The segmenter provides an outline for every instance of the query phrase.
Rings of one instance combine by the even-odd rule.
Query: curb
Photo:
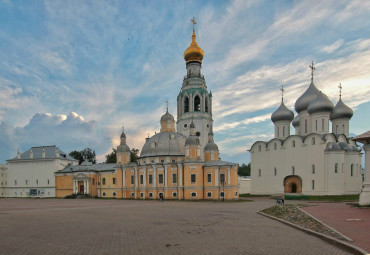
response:
[[[333,244],[353,253],[353,254],[357,254],[361,255],[368,254],[368,252],[358,247],[339,240],[334,238],[314,231],[300,226],[287,221],[281,219],[261,212],[256,212],[261,215],[280,222],[299,230],[311,235],[318,237],[332,244]]]

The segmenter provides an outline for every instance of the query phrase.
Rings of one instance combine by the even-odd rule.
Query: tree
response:
[[[91,150],[90,148],[85,148],[85,149],[81,151],[77,151],[75,150],[70,152],[69,155],[70,156],[75,159],[78,160],[79,160],[79,164],[80,164],[86,160],[94,164],[96,164],[96,155],[95,150]]]
[[[134,148],[132,148],[130,152],[130,156],[131,162],[136,162],[139,157],[139,150]]]
[[[116,163],[116,149],[112,148],[112,152],[108,154],[105,156],[106,160],[106,163]]]
[[[249,162],[248,165],[245,165],[243,162],[242,166],[239,166],[238,171],[238,175],[241,176],[250,176],[251,165]]]

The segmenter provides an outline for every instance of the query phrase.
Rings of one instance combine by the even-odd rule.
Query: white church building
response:
[[[295,109],[298,114],[294,118],[294,113],[285,106],[283,99],[278,109],[272,114],[271,119],[275,127],[275,137],[269,141],[258,141],[253,144],[250,150],[251,156],[251,194],[267,194],[300,193],[307,195],[331,195],[354,194],[360,193],[362,185],[361,164],[362,153],[356,142],[349,138],[349,122],[353,114],[352,109],[345,105],[340,97],[335,107],[325,94],[317,89],[313,81],[313,72],[314,68],[312,63],[311,83],[308,88],[297,100],[295,104]],[[290,135],[290,127],[291,123],[295,129],[295,135]]]

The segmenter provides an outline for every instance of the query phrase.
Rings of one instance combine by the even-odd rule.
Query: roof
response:
[[[353,138],[353,140],[363,143],[367,141],[368,143],[370,140],[370,130],[366,132]]]
[[[311,83],[307,90],[298,98],[295,104],[295,109],[298,113],[304,110],[307,110],[308,105],[314,100],[315,100],[317,96],[319,93],[319,91],[315,86],[312,80],[311,79]]]
[[[108,171],[112,171],[115,169],[116,165],[115,163],[105,163],[91,164],[90,162],[88,163],[83,162],[81,165],[69,165],[67,166],[63,169],[57,172],[58,173],[63,173],[82,172],[88,172],[93,171],[91,172]]]
[[[225,161],[221,161],[221,160],[219,161],[209,161],[204,164],[205,167],[212,166],[234,166],[238,165],[238,164],[230,162]]]
[[[333,119],[346,118],[350,119],[353,115],[353,110],[349,107],[343,103],[343,102],[340,97],[340,99],[334,108],[330,116],[330,119],[333,120]]]
[[[272,113],[271,118],[272,122],[280,121],[284,121],[286,120],[288,121],[292,121],[294,117],[294,113],[286,107],[283,101],[282,101],[280,106],[279,107],[276,111]]]
[[[57,150],[59,150],[59,158],[69,160],[78,161],[67,154],[54,145],[51,146],[45,146],[33,147],[20,155],[20,159],[19,160],[17,156],[11,159],[7,160],[8,161],[23,160],[40,159],[44,159],[42,156],[43,152],[44,149],[45,153],[45,159],[55,159],[57,158]],[[32,149],[33,158],[30,157],[31,151]]]
[[[141,151],[140,158],[151,156],[185,156],[185,150],[184,146],[186,137],[180,133],[174,132],[162,132],[156,134],[146,141]]]

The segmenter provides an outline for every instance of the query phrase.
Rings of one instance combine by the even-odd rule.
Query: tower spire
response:
[[[190,21],[193,23],[193,33],[195,33],[195,25],[197,24],[195,18],[193,17],[194,18]]]
[[[309,66],[311,70],[311,81],[313,81],[314,71],[317,69],[314,67],[314,63],[312,60],[312,64]]]
[[[280,89],[282,93],[282,101],[283,103],[284,94],[284,90],[285,92],[283,84],[281,88],[282,89]]]
[[[339,89],[339,96],[341,100],[342,86],[340,82],[338,87]]]
[[[166,105],[166,112],[168,112],[168,108],[169,102],[168,100],[165,101]]]

